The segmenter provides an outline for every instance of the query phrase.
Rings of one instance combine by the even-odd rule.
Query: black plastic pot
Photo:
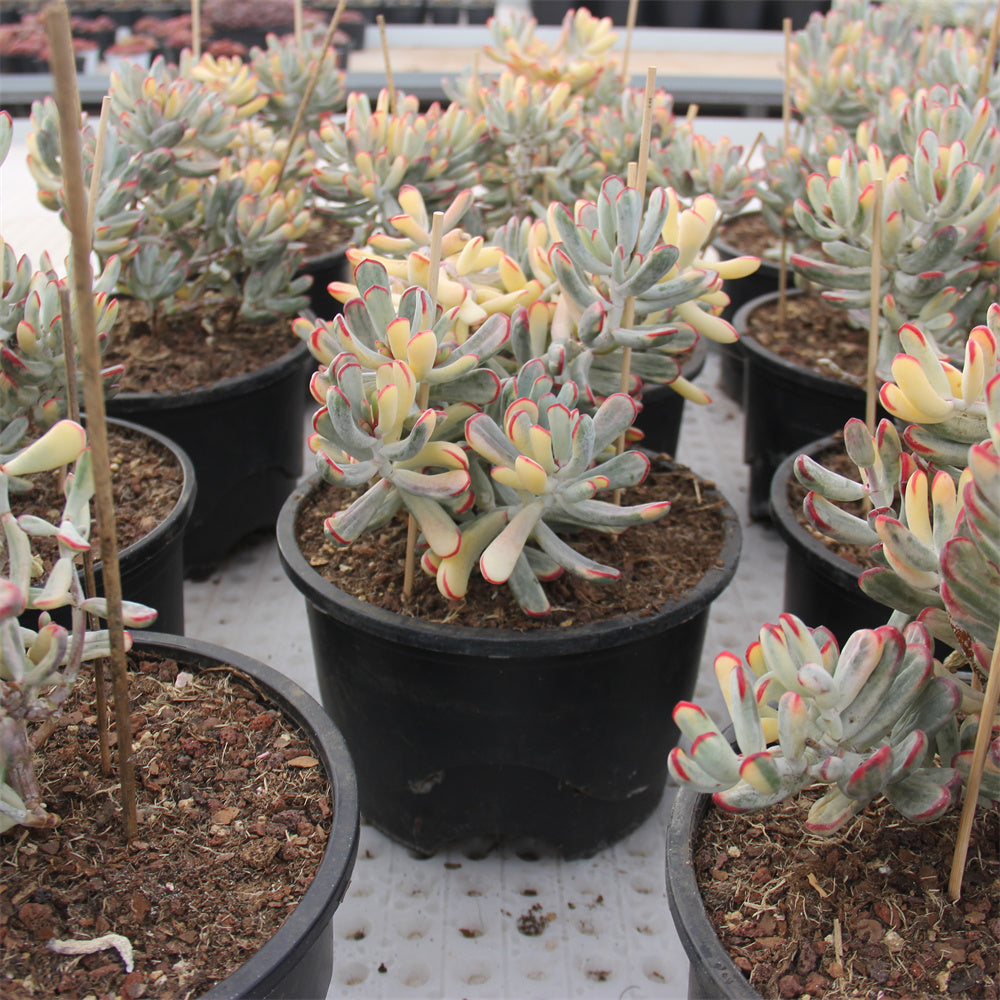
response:
[[[303,383],[312,361],[305,344],[299,344],[278,360],[253,373],[220,381],[215,385],[180,394],[122,393],[108,401],[108,412],[152,428],[177,442],[188,454],[194,466],[198,484],[196,502],[184,539],[185,572],[190,575],[208,572],[238,542],[258,529],[272,527],[282,504],[302,473],[303,433]]]
[[[144,604],[157,610],[156,629],[160,632],[184,635],[184,567],[183,546],[184,532],[193,511],[196,497],[196,485],[194,469],[189,457],[174,441],[148,428],[123,420],[109,418],[107,423],[126,428],[155,440],[170,451],[183,473],[181,494],[169,516],[145,536],[119,551],[119,569],[123,599]],[[60,608],[50,613],[53,620],[65,627],[70,628],[69,608]],[[99,596],[104,594],[102,566],[98,560],[95,564],[95,588]],[[38,612],[30,610],[21,615],[22,624],[33,629],[37,628]],[[92,544],[98,545],[96,526],[91,533]]]
[[[787,361],[763,347],[746,330],[750,313],[764,303],[775,300],[777,292],[748,302],[737,313],[733,322],[740,334],[745,354],[744,394],[745,426],[744,460],[749,466],[749,513],[753,519],[767,519],[770,515],[770,487],[775,471],[786,456],[820,437],[839,431],[850,417],[865,417],[865,393],[861,388],[820,374]],[[802,295],[801,291],[792,291],[789,296]]]
[[[429,623],[365,604],[325,581],[306,561],[296,545],[295,524],[301,504],[319,482],[315,477],[290,495],[277,524],[279,552],[288,577],[305,597],[322,700],[346,738],[358,770],[363,815],[387,835],[425,855],[464,837],[528,838],[569,857],[589,855],[632,831],[657,807],[665,784],[667,755],[679,736],[670,716],[673,706],[694,690],[710,605],[735,574],[741,538],[737,514],[725,504],[726,540],[719,560],[692,592],[649,616],[632,616],[570,628],[524,632]]]
[[[666,852],[666,886],[673,923],[690,962],[688,1000],[761,1000],[761,996],[749,983],[722,945],[706,912],[698,886],[694,863],[694,844],[697,830],[711,803],[711,797],[682,786],[676,794],[667,831]]]
[[[531,13],[540,25],[560,24],[568,10],[575,9],[574,4],[566,0],[530,0]]]
[[[308,292],[309,302],[308,308],[319,318],[330,320],[342,311],[342,304],[330,295],[327,288],[331,281],[349,280],[350,275],[344,247],[305,259],[299,273],[310,275],[314,280]]]
[[[676,457],[679,438],[683,420],[685,398],[668,386],[644,386],[642,393],[642,408],[634,424],[644,433],[642,446],[656,453],[664,453]],[[682,374],[690,380],[695,379],[703,369],[707,355],[708,348],[704,338],[699,338],[689,359],[682,367]]]
[[[859,587],[860,567],[832,552],[800,524],[788,499],[788,484],[794,480],[794,462],[801,452],[816,458],[842,440],[837,437],[830,436],[810,443],[787,457],[781,464],[773,477],[770,495],[772,521],[787,545],[785,565],[783,609],[796,615],[812,628],[822,624],[831,630],[841,645],[857,629],[872,628],[885,624],[891,614],[891,609],[867,596]]]
[[[201,996],[203,1000],[264,1000],[268,998],[325,998],[332,978],[333,954],[332,917],[346,891],[355,862],[359,835],[359,814],[356,778],[350,754],[340,733],[322,708],[295,682],[266,665],[234,651],[200,641],[154,633],[134,634],[135,648],[164,654],[194,671],[207,662],[210,666],[231,665],[237,673],[248,676],[276,707],[307,734],[332,786],[333,819],[329,839],[319,869],[305,894],[272,938],[236,971]]]
[[[152,429],[122,420],[108,420],[113,423],[147,435],[171,451],[184,473],[181,495],[171,514],[146,536],[120,551],[119,564],[123,598],[157,608],[156,628],[160,632],[184,635],[184,608],[183,589],[184,567],[184,535],[195,506],[197,493],[195,471],[189,456],[177,443]],[[99,594],[103,593],[101,568],[98,563],[95,567],[95,583]]]
[[[797,31],[805,27],[814,11],[823,14],[830,10],[831,0],[767,0],[764,11],[763,26],[766,30],[779,31],[783,30],[783,22],[785,18],[790,18],[792,22],[792,30]]]
[[[762,28],[764,0],[707,0],[703,26],[709,28],[744,30],[754,30]]]

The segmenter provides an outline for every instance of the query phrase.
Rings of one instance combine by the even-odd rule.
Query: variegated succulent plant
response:
[[[26,443],[25,437],[37,436],[67,414],[67,381],[71,370],[79,384],[80,363],[74,334],[72,357],[66,358],[65,304],[70,302],[68,280],[57,275],[49,260],[43,256],[42,270],[34,270],[28,256],[18,256],[12,245],[0,240],[0,456],[9,455]],[[94,310],[99,347],[103,351],[117,313],[117,301],[110,296],[118,274],[117,258],[112,257],[94,285]],[[0,111],[0,164],[7,157],[12,131],[12,119],[6,111]],[[113,365],[101,372],[106,394],[113,392],[122,367]],[[70,333],[77,327],[69,316]]]
[[[961,695],[950,679],[934,675],[931,637],[925,626],[913,622],[902,630],[890,625],[854,632],[841,651],[827,629],[810,629],[794,616],[786,614],[775,624],[765,625],[743,660],[728,651],[715,658],[716,673],[734,723],[735,749],[703,709],[686,701],[675,706],[674,719],[683,734],[691,740],[690,750],[674,747],[668,761],[673,779],[713,794],[713,801],[725,811],[740,812],[766,808],[793,796],[809,786],[828,786],[826,792],[811,806],[805,826],[816,833],[832,833],[873,800],[885,796],[901,814],[919,822],[937,818],[953,804],[962,779],[956,767],[939,765],[935,758],[940,732],[954,726]]]
[[[421,114],[416,96],[396,93],[391,107],[389,90],[382,90],[373,106],[366,94],[350,93],[343,122],[326,119],[309,137],[314,156],[313,183],[320,197],[319,210],[354,229],[352,243],[363,243],[376,231],[394,233],[391,219],[403,212],[398,196],[402,188],[416,188],[430,213],[447,205],[458,191],[477,183],[485,123],[480,114],[453,103],[445,108],[436,103]]]
[[[596,18],[585,6],[566,11],[558,37],[551,44],[535,36],[537,20],[514,11],[508,18],[493,18],[490,24],[492,43],[485,48],[485,55],[505,66],[512,76],[524,78],[529,86],[539,83],[547,87],[565,84],[572,95],[579,95],[586,103],[588,110],[595,110],[613,104],[621,89],[621,80],[614,49],[618,36],[609,17]]]
[[[113,77],[110,91],[112,111],[94,214],[94,249],[103,265],[113,253],[121,260],[117,290],[147,304],[154,329],[164,311],[186,311],[214,301],[232,304],[231,313],[253,322],[265,322],[296,313],[308,303],[304,294],[311,279],[298,273],[302,260],[302,239],[311,217],[302,189],[293,176],[279,176],[279,153],[257,145],[257,140],[271,141],[272,133],[251,121],[268,99],[258,91],[253,75],[242,73],[221,83],[215,76],[206,82],[179,75],[177,69],[157,60],[148,72],[135,64]],[[65,214],[56,104],[48,98],[33,105],[28,162],[44,205]],[[89,184],[96,147],[96,127],[87,121],[81,126],[85,177]]]
[[[75,566],[89,545],[90,519],[89,503],[94,490],[91,460],[83,427],[69,420],[61,420],[23,450],[13,455],[0,455],[0,702],[0,834],[18,826],[51,826],[60,818],[47,810],[39,792],[27,726],[58,715],[77,677],[81,662],[109,655],[110,646],[107,631],[87,631],[87,614],[107,615],[105,598],[85,598]],[[23,483],[35,474],[73,464],[65,482],[65,506],[58,526],[33,515],[14,516],[9,505],[9,489],[16,483]],[[38,580],[43,566],[32,551],[32,537],[55,538],[59,554],[44,579]],[[141,605],[125,602],[122,616],[127,625],[144,626],[155,620],[155,612]],[[68,605],[72,611],[68,629],[51,621],[48,612]],[[18,618],[28,609],[40,612],[37,630],[22,623]]]
[[[881,149],[873,143],[863,152],[849,147],[841,156],[831,158],[827,173],[814,173],[807,181],[805,198],[795,203],[794,214],[798,226],[821,246],[821,252],[793,255],[792,266],[831,302],[848,310],[859,325],[867,326],[871,295],[874,232],[880,234],[881,264],[877,294],[880,308],[878,367],[883,377],[899,348],[897,332],[905,323],[916,322],[954,361],[961,358],[970,321],[997,297],[997,276],[1000,269],[1000,178],[995,170],[1000,158],[1000,133],[995,124],[996,115],[983,101],[979,112],[966,116],[973,130],[968,142],[947,140],[926,127],[916,137],[916,147],[887,161]],[[883,196],[878,220],[873,181],[882,181]]]
[[[302,119],[302,131],[318,128],[324,119],[344,109],[346,97],[345,72],[337,67],[337,52],[332,46],[321,51],[326,32],[322,26],[303,30],[301,47],[293,35],[282,38],[273,33],[267,34],[265,47],[252,47],[247,60],[257,79],[259,89],[268,99],[262,111],[263,118],[281,133],[286,135],[294,121],[308,90],[310,80],[318,61],[321,65]]]
[[[637,397],[644,385],[668,384],[692,400],[707,402],[709,398],[680,376],[680,363],[690,352],[700,334],[725,344],[735,340],[735,330],[717,315],[729,299],[721,292],[722,279],[738,279],[759,267],[756,257],[709,263],[704,255],[718,215],[713,197],[705,194],[684,210],[672,189],[654,189],[646,201],[619,177],[607,177],[595,202],[578,201],[572,212],[558,201],[551,204],[544,220],[515,221],[494,231],[491,242],[456,228],[474,199],[471,192],[462,192],[444,214],[444,228],[436,286],[437,303],[445,309],[457,308],[456,321],[459,337],[499,311],[512,318],[510,346],[495,362],[506,375],[537,357],[558,385],[573,380],[582,408],[596,406],[604,397],[621,390]],[[410,283],[430,288],[430,220],[416,190],[400,192],[408,213],[392,219],[402,237],[376,234],[365,248],[347,251],[352,265],[368,258],[385,266],[397,295]],[[330,292],[342,302],[359,293],[356,283],[332,283]],[[313,338],[313,326],[302,322],[295,325],[303,340]],[[628,349],[632,363],[623,380],[623,353]]]
[[[766,259],[780,260],[780,239],[784,235],[786,254],[804,249],[812,238],[798,226],[793,209],[799,200],[805,198],[807,182],[813,174],[824,171],[830,158],[841,155],[855,144],[852,135],[828,117],[820,115],[802,119],[791,126],[787,143],[783,137],[774,143],[764,143],[762,150],[764,164],[755,177],[755,192],[759,200],[762,216],[776,237],[772,252],[764,254]]]
[[[803,506],[818,530],[842,541],[869,547],[879,565],[860,574],[862,589],[894,610],[886,626],[854,632],[840,651],[826,628],[810,629],[791,614],[764,628],[743,661],[729,652],[716,658],[716,672],[734,723],[735,750],[702,708],[688,703],[678,704],[673,717],[692,745],[671,752],[670,769],[676,779],[710,793],[721,808],[736,811],[766,808],[818,783],[830,788],[811,808],[806,826],[817,832],[832,832],[875,798],[884,796],[904,815],[916,821],[934,820],[951,806],[969,770],[979,727],[989,725],[990,741],[978,796],[983,803],[1000,801],[1000,717],[982,720],[983,698],[1000,622],[1000,305],[991,306],[986,324],[971,331],[962,369],[942,360],[917,326],[906,326],[899,334],[906,352],[895,357],[891,380],[881,388],[882,405],[898,420],[911,422],[901,436],[887,419],[871,437],[861,421],[851,420],[844,430],[846,452],[859,469],[858,480],[826,469],[807,456],[797,458],[795,475],[811,489]],[[850,514],[838,505],[863,500],[871,507],[866,516]],[[936,639],[955,650],[942,662],[934,658]]]
[[[938,357],[927,337],[913,324],[899,331],[904,351],[893,360],[892,379],[881,387],[882,404],[897,421],[909,424],[900,436],[892,422],[884,419],[872,437],[859,420],[849,421],[844,432],[846,452],[858,469],[857,479],[831,472],[806,455],[796,459],[796,477],[811,490],[804,502],[805,511],[820,532],[841,541],[869,549],[880,565],[861,573],[860,584],[866,594],[895,610],[894,623],[919,615],[937,639],[956,650],[941,669],[953,673],[960,670],[970,674],[970,683],[962,683],[964,709],[971,712],[980,703],[1000,620],[1000,448],[1000,305],[992,304],[985,323],[969,333],[964,363],[960,368]],[[846,512],[839,504],[865,499],[871,508],[864,517]]]
[[[426,548],[421,564],[448,598],[464,597],[475,566],[489,583],[506,583],[527,614],[542,615],[550,608],[542,584],[565,570],[595,582],[617,579],[617,570],[580,556],[558,533],[583,527],[616,533],[667,513],[665,502],[624,508],[597,498],[599,494],[636,485],[646,477],[649,460],[638,452],[616,453],[615,445],[630,429],[639,408],[628,392],[619,391],[626,347],[632,351],[633,375],[625,371],[627,389],[637,393],[641,380],[666,382],[696,399],[700,394],[678,375],[677,357],[690,350],[700,332],[730,342],[736,333],[713,313],[723,304],[720,272],[700,259],[714,216],[714,203],[708,195],[683,212],[673,192],[655,189],[648,202],[617,176],[606,179],[597,203],[577,203],[575,213],[556,203],[545,221],[513,223],[494,246],[455,227],[472,202],[472,192],[462,192],[445,214],[436,272],[426,209],[415,188],[400,193],[408,214],[391,219],[400,237],[376,234],[368,248],[348,254],[355,266],[353,282],[330,285],[345,307],[333,321],[296,321],[295,328],[323,366],[312,379],[312,394],[322,405],[310,444],[326,479],[347,488],[371,484],[350,506],[326,520],[326,534],[338,544],[347,544],[405,508],[419,526]],[[734,275],[752,270],[757,260],[729,263]]]

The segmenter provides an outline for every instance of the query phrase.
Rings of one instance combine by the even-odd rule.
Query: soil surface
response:
[[[50,830],[15,830],[5,836],[0,871],[0,995],[7,1000],[34,998],[186,998],[200,995],[251,957],[277,930],[308,888],[325,851],[332,813],[329,782],[308,741],[239,674],[217,666],[192,674],[172,660],[132,655],[132,730],[139,800],[139,838],[127,844],[122,836],[117,783],[100,775],[92,680],[79,683],[60,722],[36,758],[45,801],[62,822]],[[135,970],[127,973],[115,949],[78,956],[57,955],[46,947],[51,938],[87,940],[111,933],[124,935],[134,948]]]
[[[763,346],[786,361],[803,366],[828,377],[863,387],[867,367],[868,331],[849,324],[846,311],[830,304],[818,294],[802,294],[787,297],[784,326],[780,322],[780,308],[777,300],[762,305],[749,314],[746,331]]]
[[[439,593],[434,578],[417,569],[412,596],[405,602],[401,596],[407,530],[404,518],[398,517],[376,534],[363,537],[347,548],[338,548],[325,539],[323,520],[351,501],[348,492],[323,484],[302,508],[297,527],[300,548],[308,562],[331,583],[364,601],[414,617],[471,626],[524,630],[584,624],[627,614],[647,615],[691,589],[717,561],[724,541],[723,500],[711,485],[680,465],[673,471],[654,468],[641,486],[625,492],[623,503],[630,504],[669,498],[672,510],[660,520],[631,529],[618,536],[587,530],[567,540],[581,553],[621,570],[622,579],[604,585],[587,582],[566,573],[545,586],[553,610],[544,618],[529,618],[512,598],[507,587],[490,585],[474,572],[467,597],[460,601],[449,601]]]
[[[780,238],[768,225],[762,213],[756,211],[741,213],[724,223],[719,229],[717,238],[732,248],[737,250],[739,255],[751,255],[759,257],[763,262],[777,268],[780,257]],[[790,268],[788,274],[789,288],[796,277]],[[820,243],[810,243],[809,252],[819,249]]]
[[[780,252],[780,239],[768,225],[762,213],[756,211],[740,213],[719,227],[717,239],[734,249],[741,255],[751,255],[759,257],[761,261],[776,266],[775,255]]]
[[[105,365],[123,363],[125,370],[119,381],[124,392],[183,393],[210,386],[221,380],[255,371],[285,355],[301,342],[291,331],[292,317],[269,324],[254,324],[235,318],[231,307],[218,309],[211,322],[190,314],[177,314],[161,317],[156,331],[151,327],[145,304],[123,297],[119,302],[119,315],[103,359]]]
[[[167,518],[179,501],[183,487],[183,471],[170,449],[146,435],[109,423],[108,430],[110,464],[112,473],[112,493],[115,507],[118,547],[120,551],[144,537]],[[65,500],[60,484],[58,471],[32,476],[33,488],[29,493],[11,495],[11,508],[16,515],[31,513],[55,524],[59,524]],[[53,539],[34,538],[33,547],[43,558],[54,561],[58,547]],[[99,535],[95,524],[91,532],[91,541],[97,548]]]
[[[913,825],[882,800],[830,838],[806,832],[803,821],[814,793],[762,812],[731,816],[710,807],[700,831],[694,860],[707,914],[727,950],[764,998],[822,998],[826,1000],[932,1000],[995,1000],[1000,994],[1000,808],[977,811],[960,902],[949,903],[947,887],[958,824],[959,809],[930,825]]]

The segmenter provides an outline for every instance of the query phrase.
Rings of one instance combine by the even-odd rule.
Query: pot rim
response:
[[[577,650],[581,645],[613,647],[645,637],[689,620],[709,606],[731,581],[738,563],[742,538],[737,512],[713,485],[712,489],[723,500],[724,530],[723,546],[716,562],[690,591],[647,616],[632,614],[564,629],[536,629],[526,633],[515,629],[490,629],[424,621],[371,605],[347,594],[323,578],[304,558],[295,540],[295,526],[300,505],[323,479],[316,472],[289,495],[278,516],[276,530],[280,560],[290,580],[309,602],[341,621],[350,622],[364,616],[368,630],[386,639],[434,651],[450,650],[456,642],[471,643],[484,658],[507,658],[556,655],[564,645]]]
[[[357,853],[360,827],[357,783],[352,759],[343,737],[323,708],[295,681],[263,663],[237,651],[200,640],[163,633],[147,632],[134,634],[134,648],[165,652],[184,663],[208,658],[246,674],[266,689],[264,693],[278,708],[306,732],[323,763],[331,785],[334,813],[327,844],[319,867],[305,894],[272,937],[238,969],[200,996],[202,1000],[222,1000],[259,994],[260,988],[273,989],[287,960],[304,954],[329,923],[348,886]]]
[[[308,346],[301,340],[282,355],[261,368],[243,374],[225,378],[206,386],[202,386],[186,392],[173,393],[143,392],[119,392],[109,402],[109,413],[113,413],[117,401],[128,405],[131,413],[137,413],[186,408],[214,403],[235,395],[249,395],[286,375],[293,368],[301,364],[309,353]]]
[[[168,515],[148,533],[120,551],[119,560],[134,559],[139,565],[153,557],[158,558],[163,546],[176,535],[182,533],[193,512],[197,489],[195,470],[187,453],[172,439],[144,425],[120,418],[107,416],[107,422],[142,434],[164,446],[174,455],[182,470],[182,486],[180,496]],[[95,569],[101,565],[98,559],[95,563]]]
[[[769,499],[773,524],[786,543],[800,552],[809,564],[822,567],[824,573],[842,586],[857,586],[862,570],[860,566],[831,551],[800,524],[787,499],[787,485],[794,477],[794,463],[799,455],[807,454],[814,458],[828,448],[843,441],[835,434],[814,440],[789,454],[777,468],[771,482]]]
[[[700,970],[710,977],[717,990],[715,995],[730,1000],[761,1000],[761,995],[754,989],[736,966],[721,942],[707,914],[697,881],[693,849],[695,834],[711,803],[711,796],[682,785],[677,791],[671,810],[666,839],[666,885],[671,915],[680,940],[691,963],[698,961]]]

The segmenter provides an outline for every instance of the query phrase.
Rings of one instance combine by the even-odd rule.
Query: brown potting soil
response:
[[[297,525],[300,550],[316,571],[347,593],[380,607],[432,621],[445,621],[461,625],[522,630],[566,627],[633,613],[648,614],[691,589],[718,560],[724,539],[721,498],[708,492],[711,485],[681,466],[671,471],[654,468],[641,486],[625,492],[623,504],[669,499],[673,507],[661,520],[630,529],[618,536],[587,530],[567,539],[582,554],[621,570],[621,580],[604,584],[589,583],[567,573],[545,586],[553,610],[543,618],[529,618],[513,599],[507,587],[489,585],[474,571],[466,598],[452,602],[441,595],[433,578],[417,568],[412,595],[405,601],[401,595],[407,531],[406,519],[398,517],[376,533],[364,536],[346,548],[336,547],[323,536],[323,520],[351,501],[348,492],[323,484],[302,507]]]
[[[710,807],[699,831],[695,852],[695,865],[706,911],[728,953],[764,998],[816,998],[820,1000],[995,1000],[1000,994],[1000,808],[978,809],[959,902],[949,902],[947,889],[959,818],[957,809],[933,824],[914,825],[882,799],[829,838],[812,835],[804,827],[805,814],[816,792],[761,812],[733,816]]]
[[[128,843],[123,835],[117,780],[101,776],[92,679],[78,684],[57,727],[35,754],[45,803],[62,821],[52,829],[14,830],[5,835],[0,871],[0,996],[3,1000],[108,998],[185,998],[198,996],[248,960],[278,929],[312,882],[328,840],[332,811],[329,782],[307,738],[259,694],[251,680],[224,667],[189,673],[170,658],[132,654],[131,728],[138,789],[139,837]],[[115,949],[74,956],[56,954],[46,946],[51,939],[91,939],[111,933],[123,935],[134,949],[135,969],[128,973]]]
[[[119,551],[141,539],[166,519],[176,506],[183,488],[183,471],[170,449],[146,435],[109,423],[108,428],[109,452]],[[11,495],[12,510],[17,515],[31,513],[58,525],[65,500],[57,471],[32,476],[33,489],[27,493]],[[34,538],[33,549],[51,563],[56,558],[57,546],[54,539]],[[92,526],[91,540],[96,546],[98,537],[96,526]]]
[[[210,319],[183,313],[160,317],[156,330],[151,326],[145,304],[125,298],[119,300],[119,315],[102,362],[106,365],[120,363],[126,367],[120,381],[123,392],[183,393],[210,386],[219,381],[258,370],[288,353],[301,341],[291,331],[292,317],[266,324],[256,324],[234,317],[231,306],[219,307]]]
[[[784,325],[780,320],[778,300],[759,305],[749,314],[746,331],[764,347],[785,360],[826,376],[861,387],[864,383],[867,365],[868,331],[849,324],[846,311],[830,304],[818,294],[801,294],[787,297]]]

